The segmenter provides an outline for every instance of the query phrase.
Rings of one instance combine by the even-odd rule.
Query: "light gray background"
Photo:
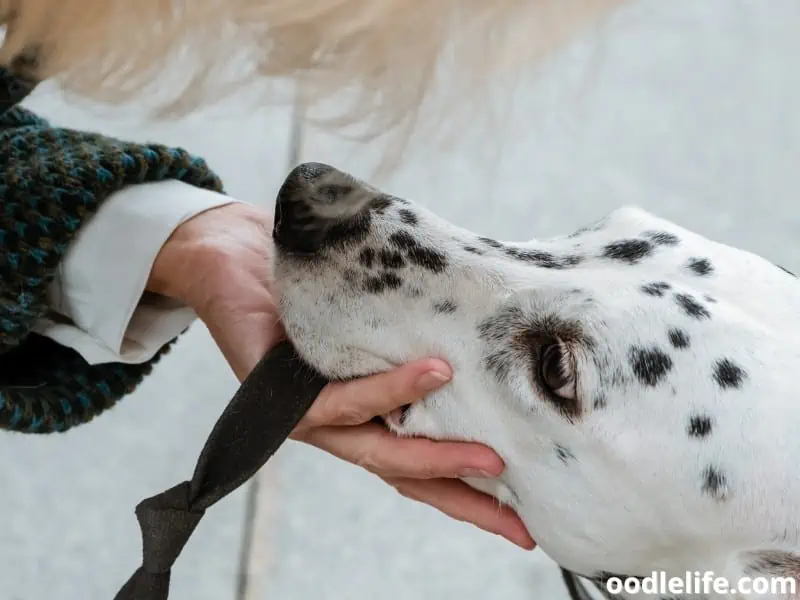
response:
[[[800,184],[800,112],[795,108],[800,91],[800,3],[796,0],[646,0],[627,5],[597,33],[580,39],[519,88],[508,122],[494,134],[502,137],[502,156],[481,133],[466,132],[456,148],[415,153],[392,178],[374,181],[390,192],[416,200],[463,227],[510,241],[569,232],[623,204],[636,204],[721,241],[747,248],[791,269],[800,268],[800,211],[793,209]],[[563,600],[558,571],[540,552],[526,553],[503,541],[402,498],[373,477],[314,450],[289,443],[259,478],[254,516],[245,510],[250,489],[243,489],[210,511],[182,555],[173,577],[172,600],[362,599]],[[59,437],[0,436],[0,600],[109,600],[139,561],[139,535],[132,509],[140,499],[188,477],[205,437],[235,387],[235,381],[199,323],[138,391],[97,422]],[[237,98],[223,109],[168,125],[150,124],[69,105],[46,85],[26,104],[57,122],[134,139],[178,144],[205,156],[225,179],[231,194],[269,207],[289,166],[293,123],[289,109],[254,110]],[[375,151],[304,128],[299,158],[326,162],[369,178]],[[250,577],[243,596],[236,590],[243,562]],[[254,533],[248,552],[241,557],[244,530]]]

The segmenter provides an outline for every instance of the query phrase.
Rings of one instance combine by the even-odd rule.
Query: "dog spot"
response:
[[[393,203],[391,198],[387,196],[383,195],[375,198],[370,202],[370,208],[380,215],[383,215],[388,208],[392,206]]]
[[[673,363],[670,357],[660,349],[652,348],[632,347],[629,351],[629,359],[632,370],[637,378],[642,384],[653,387],[659,384],[673,367]]]
[[[478,241],[489,247],[496,249],[503,249],[503,244],[497,241],[490,238],[482,237],[477,239]]]
[[[477,255],[483,255],[484,251],[472,246],[465,246],[464,249],[466,252]]]
[[[384,249],[380,251],[378,256],[382,266],[386,269],[398,269],[405,266],[405,261],[400,253]]]
[[[675,235],[671,233],[660,231],[648,231],[643,234],[644,236],[649,238],[654,244],[662,246],[675,246],[679,244],[679,238]]]
[[[417,287],[410,287],[412,288],[407,288],[406,293],[407,297],[412,299],[416,299],[422,297],[423,293],[421,289]]]
[[[372,268],[375,258],[375,250],[371,248],[367,247],[362,250],[359,256],[359,263],[363,266],[367,268]]]
[[[344,281],[351,284],[355,282],[356,280],[356,272],[350,269],[345,269],[342,274]]]
[[[688,294],[675,294],[675,300],[680,307],[687,315],[699,320],[702,319],[708,319],[711,315],[709,311],[692,296]]]
[[[605,246],[603,253],[603,257],[624,262],[631,264],[636,264],[643,258],[649,255],[653,249],[653,245],[650,241],[635,239],[628,239],[611,243]]]
[[[710,274],[714,271],[713,267],[708,259],[692,257],[688,261],[687,268],[696,274],[701,276],[705,276]]]
[[[703,473],[702,480],[702,491],[718,502],[726,501],[729,495],[728,482],[726,476],[717,467],[711,466],[707,466]]]
[[[668,331],[668,335],[670,342],[674,348],[679,349],[685,349],[689,347],[690,343],[689,336],[684,330],[673,328]]]
[[[570,461],[575,459],[575,457],[569,449],[560,444],[556,443],[554,447],[556,455],[561,462],[567,465]]]
[[[654,282],[642,286],[641,291],[649,295],[659,297],[663,297],[666,291],[670,290],[671,288],[670,284],[663,282]]]
[[[370,231],[371,225],[371,216],[369,212],[365,212],[348,219],[335,224],[325,233],[325,241],[320,247],[330,246],[335,247],[352,242],[363,242],[367,237]]]
[[[441,302],[434,304],[434,309],[436,313],[443,314],[451,314],[457,311],[457,305],[453,302],[448,300],[448,301]]]
[[[711,418],[705,415],[695,415],[690,418],[687,430],[689,437],[694,438],[704,438],[711,434],[712,428],[712,422]]]
[[[390,244],[401,250],[408,250],[412,248],[416,248],[421,245],[417,241],[410,233],[403,231],[392,233],[388,239]]]
[[[402,222],[407,225],[414,226],[418,224],[418,218],[415,213],[408,209],[400,209],[398,213]]]
[[[582,259],[578,256],[569,256],[562,258],[558,258],[551,253],[526,249],[512,248],[506,248],[504,251],[507,256],[525,262],[531,263],[543,268],[562,269],[576,265],[580,263]]]
[[[713,296],[709,295],[704,295],[704,299],[709,303],[713,304],[717,303],[717,301]]]
[[[605,394],[599,393],[595,398],[593,404],[594,409],[599,410],[606,408],[607,404],[607,398]]]
[[[442,252],[430,248],[418,247],[410,248],[407,252],[407,256],[408,260],[419,266],[429,270],[435,273],[439,273],[445,270],[447,263],[447,258]]]
[[[723,389],[740,388],[747,376],[745,370],[738,366],[731,360],[726,358],[715,361],[714,370],[714,379],[719,386]]]
[[[386,272],[379,276],[366,278],[364,282],[364,290],[369,293],[375,294],[379,294],[388,289],[393,290],[400,288],[403,282],[399,277],[392,273]]]

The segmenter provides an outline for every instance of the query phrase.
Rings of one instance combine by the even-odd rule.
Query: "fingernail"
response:
[[[467,468],[460,471],[459,475],[462,477],[488,478],[494,477],[495,476],[486,471],[481,469]]]
[[[442,373],[437,371],[429,371],[421,376],[417,381],[417,388],[424,392],[429,392],[439,388],[450,380],[451,378]]]

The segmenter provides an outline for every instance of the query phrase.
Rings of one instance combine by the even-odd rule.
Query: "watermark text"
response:
[[[669,595],[692,594],[745,594],[774,595],[778,597],[793,597],[797,592],[797,580],[793,577],[743,577],[733,583],[726,578],[717,576],[711,571],[699,572],[686,572],[683,577],[672,576],[668,577],[665,572],[654,571],[649,577],[622,577],[612,576],[605,580],[605,589],[612,594],[641,594],[639,593]]]

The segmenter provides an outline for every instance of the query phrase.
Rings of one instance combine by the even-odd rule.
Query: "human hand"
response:
[[[502,536],[525,549],[533,549],[535,545],[520,518],[508,507],[498,505],[495,499],[472,488],[457,478],[462,477],[497,477],[504,471],[503,460],[488,447],[474,443],[435,441],[418,438],[400,438],[373,420],[405,405],[414,403],[447,383],[452,376],[449,366],[440,360],[426,359],[401,366],[391,371],[347,383],[333,383],[326,386],[294,432],[291,437],[324,450],[337,457],[357,465],[378,476],[405,497],[425,503],[458,520],[469,522],[485,530]]]
[[[345,383],[333,383],[326,386],[291,437],[314,446],[381,477],[403,495],[427,504],[451,516],[502,536],[530,550],[535,544],[517,515],[507,507],[500,507],[493,498],[477,491],[457,479],[461,476],[497,476],[505,469],[501,458],[489,448],[476,444],[399,438],[372,420],[406,404],[412,404],[448,381],[452,374],[446,363],[430,359],[404,365],[391,371]],[[260,359],[285,336],[268,285],[268,262],[271,249],[272,216],[257,207],[236,203],[205,211],[179,226],[156,257],[147,290],[177,299],[192,307],[206,326],[239,380],[243,380]]]
[[[179,300],[192,308],[206,327],[239,381],[246,377],[262,357],[284,337],[276,306],[268,289],[268,266],[272,217],[265,211],[244,203],[232,203],[200,213],[179,226],[162,248],[154,263],[147,289],[152,292]]]

